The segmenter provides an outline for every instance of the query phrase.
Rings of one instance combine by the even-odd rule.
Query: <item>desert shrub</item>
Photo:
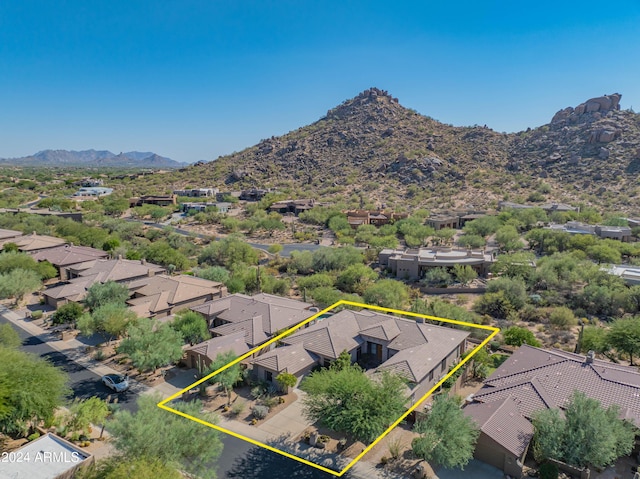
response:
[[[257,405],[252,408],[252,412],[253,416],[257,419],[265,419],[269,411],[269,407],[262,405]]]
[[[41,310],[36,310],[31,313],[32,320],[33,319],[41,319],[43,316],[43,311]]]
[[[246,406],[246,402],[237,400],[233,405],[231,409],[232,414],[236,415],[240,415],[245,410]]]

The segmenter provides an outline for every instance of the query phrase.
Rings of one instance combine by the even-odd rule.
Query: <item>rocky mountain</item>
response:
[[[186,165],[150,152],[131,152],[115,154],[109,151],[103,150],[98,151],[92,149],[83,151],[53,150],[45,150],[29,156],[20,158],[0,159],[0,165],[12,165],[28,167],[107,167],[130,168],[179,168]]]

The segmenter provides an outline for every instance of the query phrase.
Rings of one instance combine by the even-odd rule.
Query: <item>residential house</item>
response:
[[[178,190],[174,190],[173,193],[178,196],[191,197],[215,197],[219,190],[211,187],[212,188],[201,188]]]
[[[239,196],[239,199],[247,201],[260,201],[268,193],[276,190],[270,188],[264,189],[251,188],[247,190],[242,190]]]
[[[598,400],[604,408],[614,405],[619,407],[620,417],[640,428],[640,372],[635,368],[598,360],[591,351],[585,356],[558,350],[547,350],[523,345],[486,380],[483,387],[473,396],[473,401],[463,409],[465,414],[473,419],[481,430],[474,457],[500,468],[512,477],[520,477],[523,463],[533,435],[531,420],[535,412],[548,408],[564,408],[574,391],[580,391],[588,397]]]
[[[220,354],[231,352],[238,356],[242,355],[250,350],[245,340],[245,331],[238,331],[226,336],[217,336],[192,346],[185,348],[186,358],[184,361],[188,367],[200,370],[206,369],[216,358]]]
[[[562,212],[567,212],[574,211],[579,212],[579,207],[573,207],[570,205],[554,202],[541,204],[529,205],[522,204],[506,201],[502,201],[498,203],[498,209],[525,209],[538,208],[543,210],[548,213],[555,212],[555,211]]]
[[[109,188],[96,186],[90,187],[82,187],[72,195],[72,199],[85,198],[96,198],[109,195],[113,193],[113,189]]]
[[[3,245],[8,242],[15,243],[17,239],[24,234],[20,231],[4,229],[0,229],[0,244]]]
[[[68,243],[64,239],[46,235],[40,235],[33,232],[32,234],[10,238],[2,242],[3,245],[8,242],[16,244],[20,252],[33,253],[51,248],[55,248]]]
[[[460,228],[460,218],[458,215],[450,214],[436,214],[428,217],[426,222],[428,226],[429,226],[436,230],[439,230],[447,228],[456,229]]]
[[[109,256],[108,252],[89,247],[80,246],[76,246],[72,244],[65,244],[63,245],[45,249],[34,252],[32,256],[37,262],[47,261],[53,265],[58,272],[60,279],[64,280],[68,279],[66,267],[82,263],[96,259],[103,259]]]
[[[17,449],[11,452],[9,456],[2,456],[8,458],[15,457],[17,460],[2,460],[2,466],[0,470],[0,477],[15,479],[73,479],[79,469],[94,464],[94,455],[55,434],[47,433]]]
[[[265,342],[277,333],[290,328],[315,314],[317,310],[311,304],[263,293],[252,296],[234,294],[193,307],[190,310],[200,313],[207,321],[213,336],[227,336],[242,331],[245,336],[245,341],[249,348],[253,348]]]
[[[126,302],[129,306],[139,317],[160,318],[166,317],[179,311],[197,306],[209,301],[223,297],[227,295],[227,288],[221,283],[186,275],[169,276],[161,274],[132,281],[127,285],[133,296]]]
[[[470,266],[481,276],[486,276],[495,260],[494,254],[485,250],[467,250],[448,248],[420,248],[403,250],[383,249],[379,254],[379,265],[388,269],[399,279],[417,280],[423,277],[428,269],[439,267],[452,268],[457,264]]]
[[[177,196],[174,194],[170,195],[147,195],[139,197],[134,197],[129,199],[130,207],[138,207],[147,204],[165,207],[168,206],[175,206],[177,203]]]
[[[407,218],[408,214],[401,213],[385,212],[381,210],[369,211],[371,210],[353,210],[346,213],[349,224],[354,229],[362,225],[368,225],[370,224],[379,227],[385,224]]]
[[[279,201],[274,203],[269,206],[268,210],[271,212],[277,212],[281,214],[293,213],[296,216],[303,212],[321,204],[316,204],[314,199],[298,199],[296,200],[289,200]]]
[[[575,221],[569,221],[564,224],[550,224],[547,229],[558,231],[566,232],[570,234],[581,234],[594,235],[604,239],[606,238],[619,240],[625,242],[630,242],[632,234],[631,228],[624,226],[591,225]]]
[[[388,371],[401,375],[406,379],[411,404],[415,403],[442,378],[465,350],[466,339],[469,333],[457,329],[429,324],[422,318],[411,320],[365,310],[359,312],[343,310],[308,327],[297,331],[281,340],[284,345],[259,356],[252,361],[254,376],[271,382],[282,372],[288,372],[297,376],[299,381],[314,366],[329,366],[344,350],[350,354],[352,361],[356,361],[368,354],[369,361],[378,364],[369,374],[377,374]]]
[[[116,259],[96,259],[62,268],[61,274],[68,278],[64,284],[47,288],[43,293],[45,303],[56,308],[71,301],[76,302],[83,300],[89,287],[98,282],[103,283],[110,281],[126,284],[139,279],[156,275],[166,271],[164,267],[141,260],[127,260],[120,257]]]
[[[228,202],[208,202],[204,203],[200,202],[186,202],[181,204],[181,211],[185,213],[192,211],[199,212],[203,212],[209,207],[215,207],[218,212],[223,213],[228,213],[229,209],[232,207],[232,203]]]

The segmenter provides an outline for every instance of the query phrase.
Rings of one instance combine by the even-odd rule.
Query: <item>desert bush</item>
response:
[[[269,410],[267,406],[259,405],[257,405],[252,408],[252,412],[253,416],[257,419],[262,419],[266,418],[267,414],[268,414]]]

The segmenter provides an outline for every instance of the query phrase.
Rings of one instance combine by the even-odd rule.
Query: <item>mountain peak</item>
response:
[[[375,87],[372,87],[360,93],[355,97],[345,101],[343,103],[327,112],[326,119],[342,119],[353,115],[365,109],[372,113],[383,114],[388,113],[393,114],[393,109],[401,108],[398,103],[398,99],[389,94],[386,90],[382,90]]]

